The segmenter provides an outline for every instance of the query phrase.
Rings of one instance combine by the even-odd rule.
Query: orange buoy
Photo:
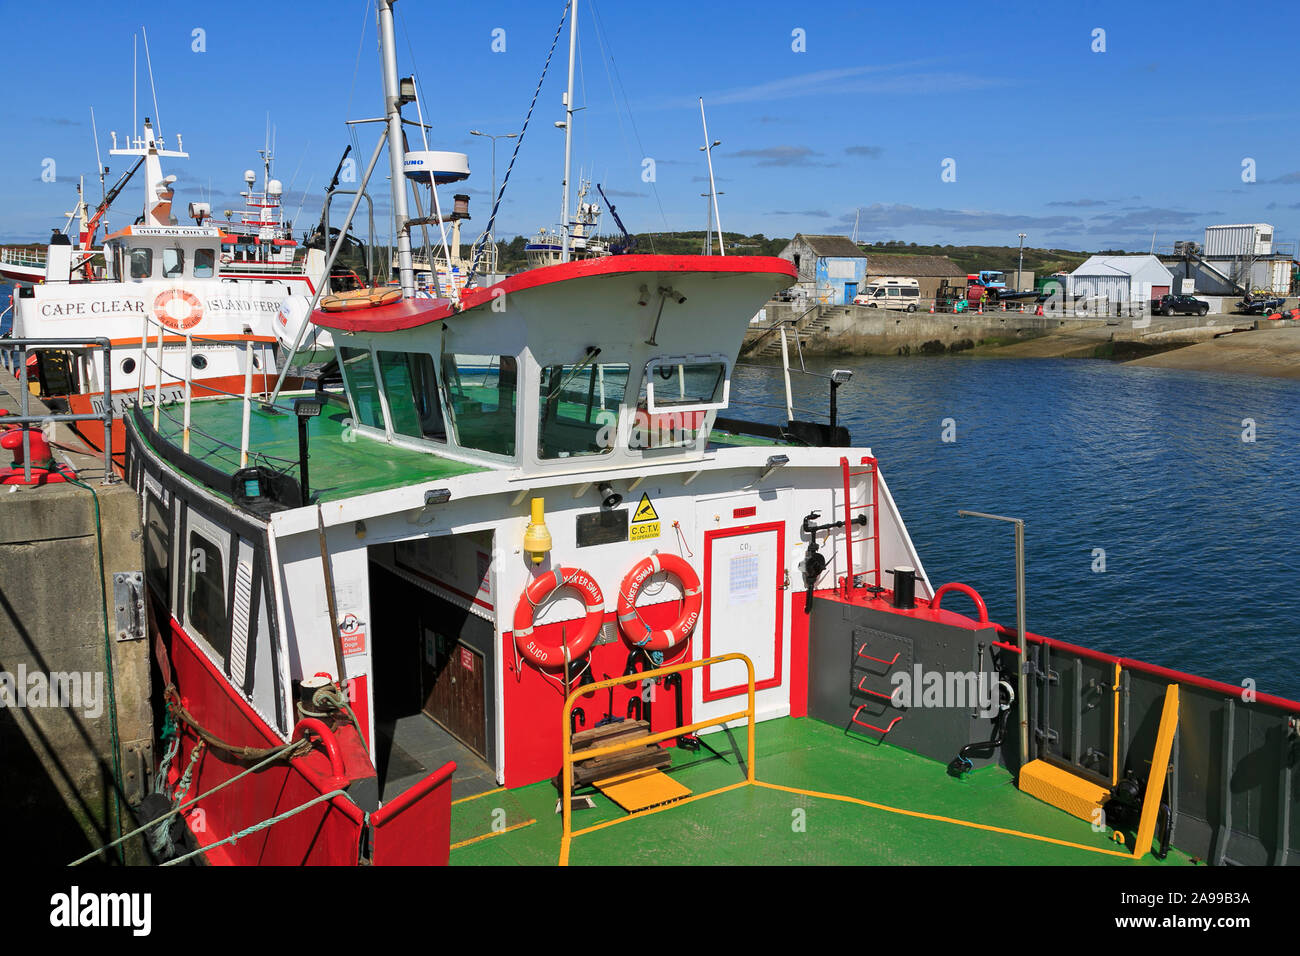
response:
[[[631,645],[653,651],[664,651],[689,638],[699,618],[702,607],[702,591],[699,579],[691,565],[678,555],[663,553],[648,556],[636,564],[624,578],[620,588],[618,604],[618,619],[621,632]],[[667,628],[652,630],[642,621],[636,608],[636,600],[646,580],[660,570],[678,577],[683,595],[683,607],[676,621]]]
[[[597,583],[590,573],[580,568],[562,567],[538,576],[526,587],[517,604],[514,617],[513,631],[515,644],[520,653],[539,667],[555,668],[579,658],[590,649],[603,623],[605,609],[603,595]],[[586,613],[576,634],[561,642],[558,647],[541,645],[532,637],[534,629],[533,618],[534,607],[554,592],[565,587],[577,590],[585,600]]]

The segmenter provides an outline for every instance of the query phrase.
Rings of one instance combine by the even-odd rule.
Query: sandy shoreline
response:
[[[1274,329],[1263,329],[1226,335],[1204,342],[1123,363],[1129,365],[1190,370],[1226,372],[1300,379],[1300,326]]]

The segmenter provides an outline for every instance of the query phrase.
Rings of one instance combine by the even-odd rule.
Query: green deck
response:
[[[325,501],[489,470],[485,467],[445,458],[434,453],[410,450],[351,433],[346,424],[350,415],[335,405],[328,405],[319,417],[309,420],[309,476],[312,491]],[[191,455],[232,476],[239,467],[239,447],[242,423],[242,401],[222,398],[192,401],[191,409]],[[250,417],[250,455],[271,456],[270,466],[280,469],[289,468],[295,479],[298,475],[298,427],[295,415],[269,413],[254,403]],[[181,447],[182,409],[179,403],[163,407],[158,431],[177,447]],[[293,396],[284,394],[280,404],[290,403]],[[254,457],[251,463],[269,464]]]
[[[746,434],[729,432],[715,429],[709,433],[709,446],[753,446],[772,447],[785,445],[785,442],[770,438]]]
[[[784,718],[757,725],[756,777],[760,782],[866,800],[889,809],[752,786],[651,812],[572,839],[571,863],[636,865],[779,864],[820,865],[1187,865],[1190,858],[1174,849],[1163,862],[1148,854],[1136,864],[1109,834],[1018,791],[1007,771],[992,766],[954,780],[941,764],[890,745],[872,743],[810,718]],[[491,792],[452,806],[453,865],[555,865],[562,834],[555,788],[548,782],[516,790]],[[721,761],[702,749],[696,755],[674,748],[672,776],[698,794],[744,780],[745,728],[730,732],[735,748],[727,746],[727,733],[704,738],[727,757]],[[574,812],[574,831],[628,815],[597,792],[595,809]]]

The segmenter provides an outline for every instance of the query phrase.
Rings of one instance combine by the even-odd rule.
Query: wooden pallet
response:
[[[575,757],[574,772],[574,786],[581,786],[641,769],[660,769],[671,765],[671,753],[656,743],[648,743],[641,747],[582,761],[581,751],[628,742],[651,735],[648,722],[627,720],[581,731],[572,737],[572,749]]]

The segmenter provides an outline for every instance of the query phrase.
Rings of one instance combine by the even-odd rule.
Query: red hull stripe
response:
[[[798,276],[789,261],[776,257],[639,255],[635,254],[576,261],[533,269],[511,276],[492,286],[482,289],[467,289],[462,292],[461,312],[490,302],[499,296],[536,287],[580,278],[637,273],[763,273],[794,279]],[[408,329],[448,318],[457,313],[448,299],[411,299],[384,306],[344,313],[314,312],[310,320],[318,326],[347,332],[387,332]]]

